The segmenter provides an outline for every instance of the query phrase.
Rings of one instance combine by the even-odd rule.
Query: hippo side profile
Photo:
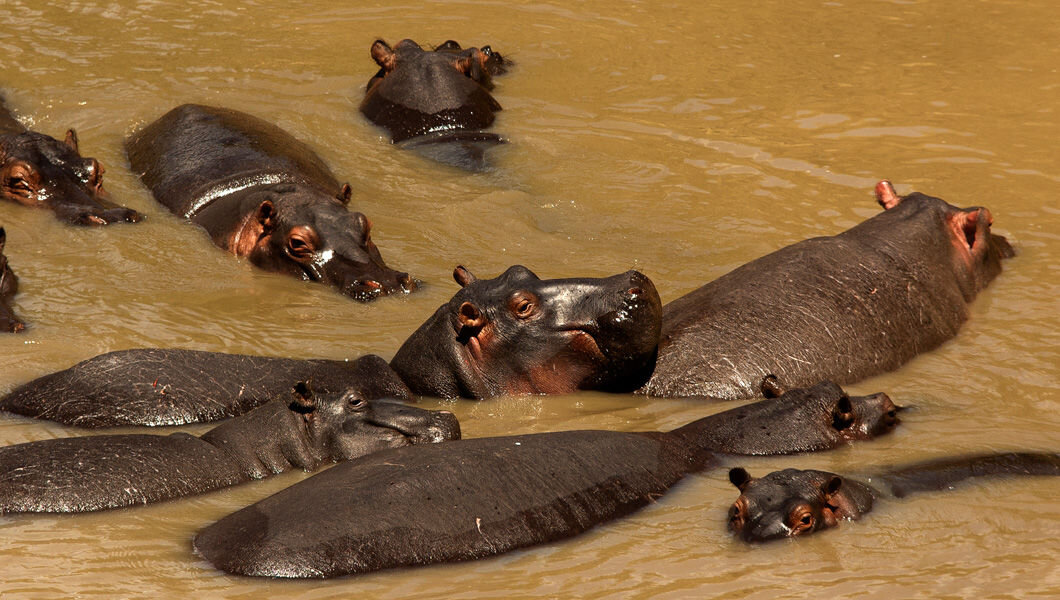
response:
[[[516,264],[494,279],[480,280],[463,267],[456,267],[453,278],[463,287],[405,341],[389,364],[415,394],[452,398],[482,398],[500,395],[569,393],[581,389],[629,392],[643,384],[653,365],[661,321],[661,302],[652,281],[636,270],[606,278],[541,279],[527,268]]]
[[[4,250],[6,243],[6,230],[0,226],[0,332],[19,332],[24,330],[25,324],[14,313],[10,305],[11,298],[18,292],[18,278],[10,268]]]
[[[97,159],[81,157],[76,132],[70,128],[62,142],[50,136],[29,130],[16,120],[0,97],[0,198],[27,206],[47,208],[53,211],[60,220],[77,225],[105,225],[122,222],[136,223],[142,220],[143,216],[133,210],[112,203],[103,185],[104,168]]]
[[[641,392],[660,397],[708,396],[726,399],[748,398],[757,394],[757,382],[769,372],[794,387],[829,378],[844,384],[897,368],[919,353],[933,349],[954,336],[968,316],[968,305],[1001,270],[1001,260],[1014,255],[1005,238],[990,233],[992,218],[987,208],[958,209],[939,199],[916,192],[900,199],[886,180],[878,185],[875,192],[884,212],[836,236],[808,239],[759,258],[664,306],[663,327],[655,372]]]
[[[491,96],[492,76],[506,72],[507,62],[489,47],[463,49],[454,40],[447,41],[433,51],[426,51],[413,40],[405,39],[392,48],[382,40],[374,41],[369,53],[381,69],[368,81],[360,110],[372,122],[386,129],[394,143],[413,148],[440,162],[473,170],[486,167],[484,152],[486,148],[504,142],[500,136],[485,131],[494,121],[494,113],[501,110],[501,105]]]
[[[355,299],[365,302],[393,292],[410,292],[415,286],[407,274],[388,268],[371,238],[371,222],[361,213],[346,209],[352,192],[348,184],[340,185],[324,162],[309,147],[276,126],[244,113],[227,109],[188,104],[177,107],[126,140],[126,149],[132,167],[162,206],[206,229],[215,244],[265,270],[284,273],[302,279],[324,283]]]
[[[213,421],[239,415],[271,400],[287,398],[292,381],[309,380],[318,394],[352,389],[368,400],[383,398],[408,400],[411,393],[381,357],[367,355],[352,361],[328,360],[304,360],[218,353],[177,349],[134,349],[103,354],[84,361],[64,370],[40,377],[17,388],[0,400],[0,409],[23,415],[56,421],[69,425],[94,428],[127,425],[161,426]]]
[[[730,481],[740,490],[740,495],[729,511],[728,528],[744,541],[757,542],[808,535],[817,531],[838,526],[841,520],[855,520],[872,510],[876,500],[888,496],[900,498],[915,492],[950,490],[954,484],[976,477],[1023,475],[1060,475],[1060,454],[1046,453],[1010,453],[942,459],[893,468],[871,478],[873,485],[824,471],[788,469],[771,473],[761,478],[753,478],[744,468],[733,468],[729,474]]]
[[[778,454],[833,447],[890,430],[898,421],[886,415],[895,408],[883,395],[851,399],[836,385],[825,383],[808,390],[791,390],[783,396],[707,417],[670,432],[571,431],[475,439],[385,451],[339,465],[228,516],[200,532],[193,543],[197,553],[223,571],[240,575],[323,578],[392,568],[478,559],[541,543],[568,538],[654,502],[683,477],[713,463],[715,452]]]
[[[182,432],[167,436],[144,434],[105,435],[43,440],[0,448],[0,514],[19,512],[88,512],[156,502],[209,491],[265,477],[295,468],[312,471],[327,462],[348,460],[385,449],[460,438],[458,420],[448,411],[429,411],[387,401],[367,400],[357,391],[315,395],[305,382],[296,385],[294,397],[290,402],[272,401],[197,437]]]

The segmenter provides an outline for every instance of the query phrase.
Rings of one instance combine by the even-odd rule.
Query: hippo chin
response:
[[[503,142],[502,137],[484,130],[494,122],[494,113],[502,109],[490,93],[493,75],[505,73],[508,63],[488,46],[464,49],[454,41],[447,41],[433,51],[425,51],[414,41],[406,38],[392,48],[382,40],[374,41],[370,54],[380,68],[367,84],[360,110],[369,120],[387,130],[393,142],[411,148],[440,162],[478,171],[486,166],[485,149]]]
[[[206,229],[215,244],[261,268],[328,285],[357,300],[367,301],[396,292],[407,293],[416,287],[410,276],[387,267],[371,237],[371,223],[364,214],[347,210],[351,192],[349,184],[340,185],[325,163],[307,146],[274,125],[247,114],[227,109],[188,104],[179,106],[129,138],[125,144],[131,165],[162,206]]]
[[[478,280],[464,267],[456,267],[453,278],[463,287],[407,340],[389,363],[414,393],[447,398],[479,398],[516,394],[561,394],[583,389],[629,392],[644,383],[653,365],[661,321],[661,301],[650,279],[635,271],[600,279],[590,278],[542,280],[524,266],[512,266],[496,279]]]
[[[880,182],[875,192],[884,212],[839,235],[801,241],[747,264],[664,306],[662,332],[656,369],[642,392],[661,397],[710,396],[729,400],[757,396],[757,383],[766,373],[774,373],[791,386],[804,386],[825,378],[848,384],[899,367],[919,353],[933,349],[954,336],[968,316],[968,307],[979,291],[1001,272],[1001,260],[1014,255],[1005,238],[990,233],[992,217],[986,208],[957,209],[942,200],[917,193],[899,199],[889,182]]]
[[[713,464],[715,453],[754,454],[784,454],[835,447],[890,431],[897,423],[894,406],[884,395],[850,398],[836,385],[825,382],[811,389],[791,391],[776,398],[706,417],[670,432],[571,431],[475,439],[386,451],[341,464],[228,516],[203,530],[194,540],[195,551],[221,570],[240,575],[324,578],[392,568],[478,559],[573,536],[654,502],[683,477]]]
[[[290,402],[273,401],[197,437],[180,432],[167,436],[144,434],[106,435],[44,440],[0,448],[0,514],[20,512],[87,512],[151,503],[209,491],[277,474],[292,469],[315,470],[326,463],[348,460],[386,449],[460,438],[458,421],[450,412],[423,410],[392,402],[368,400],[355,390],[329,394],[314,394],[305,382],[298,384]]]
[[[77,225],[105,225],[121,222],[136,223],[144,217],[135,211],[112,203],[103,185],[104,168],[97,159],[81,157],[76,132],[70,128],[62,142],[50,136],[29,130],[15,119],[0,97],[0,198],[26,206],[51,209],[60,220]]]
[[[310,380],[318,394],[353,389],[368,399],[391,398],[407,401],[411,393],[382,358],[371,354],[352,361],[290,359],[175,349],[135,349],[106,353],[81,362],[67,369],[43,376],[20,386],[0,400],[0,409],[26,416],[51,420],[74,426],[92,428],[132,425],[162,426],[214,421],[242,414],[271,400],[287,398],[292,381]]]
[[[728,528],[744,541],[758,542],[803,536],[838,526],[843,520],[855,520],[872,510],[875,502],[884,497],[903,497],[915,492],[950,490],[956,484],[970,478],[1021,475],[1060,476],[1060,453],[1007,453],[942,459],[888,469],[872,477],[871,484],[824,471],[788,469],[774,472],[760,478],[753,478],[744,468],[733,468],[729,474],[730,481],[740,490],[740,495],[729,511]]]
[[[4,250],[6,243],[6,230],[0,226],[0,332],[19,332],[24,330],[25,325],[14,313],[10,305],[11,298],[18,292],[18,278],[10,268]]]

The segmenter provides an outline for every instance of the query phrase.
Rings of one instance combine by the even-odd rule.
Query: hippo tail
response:
[[[973,478],[1021,475],[1040,476],[1060,476],[1060,453],[1004,453],[950,458],[893,469],[874,479],[876,483],[886,484],[894,496],[900,498],[915,492],[926,491],[938,491],[951,488],[954,484]]]

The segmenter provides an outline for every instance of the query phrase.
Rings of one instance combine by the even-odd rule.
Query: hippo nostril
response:
[[[382,289],[383,286],[378,282],[373,280],[365,280],[361,282],[361,285],[367,288],[375,290]]]
[[[643,289],[640,287],[632,287],[627,291],[628,295],[632,296],[636,296],[641,295],[644,293]]]

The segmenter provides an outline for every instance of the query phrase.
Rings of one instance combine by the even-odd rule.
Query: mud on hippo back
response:
[[[16,332],[23,331],[25,327],[24,323],[16,316],[10,306],[11,299],[18,291],[18,278],[10,268],[4,250],[6,243],[6,230],[0,226],[0,332]]]
[[[414,41],[406,38],[392,48],[381,39],[373,43],[370,54],[381,69],[368,82],[360,110],[371,121],[387,130],[393,142],[416,150],[437,161],[471,170],[480,170],[486,166],[485,150],[504,141],[499,135],[485,131],[494,121],[494,114],[502,108],[489,92],[493,89],[492,76],[506,72],[507,62],[489,46],[464,49],[455,41],[449,40],[432,51],[425,50]]]
[[[876,195],[885,211],[838,235],[804,240],[746,264],[665,306],[657,367],[643,392],[664,397],[703,395],[729,399],[755,397],[758,383],[765,374],[772,373],[791,386],[805,386],[825,378],[844,384],[895,369],[919,353],[933,349],[954,336],[968,316],[970,303],[1001,271],[1001,260],[1014,254],[1005,238],[991,233],[992,216],[986,207],[957,208],[938,198],[916,193],[900,198],[886,180],[877,186]]]
[[[371,237],[371,223],[364,214],[346,209],[352,192],[348,184],[340,185],[327,166],[309,147],[274,125],[236,110],[188,104],[179,106],[127,139],[126,148],[132,167],[159,202],[173,212],[205,228],[216,245],[264,269],[324,283],[357,300],[366,301],[391,293],[411,291],[416,286],[407,274],[387,267]]]
[[[78,137],[73,129],[68,130],[63,141],[27,129],[13,117],[0,96],[0,198],[26,206],[51,209],[60,220],[77,225],[104,225],[120,222],[138,223],[143,217],[135,211],[112,203],[103,185],[104,168],[97,159],[80,156]]]

